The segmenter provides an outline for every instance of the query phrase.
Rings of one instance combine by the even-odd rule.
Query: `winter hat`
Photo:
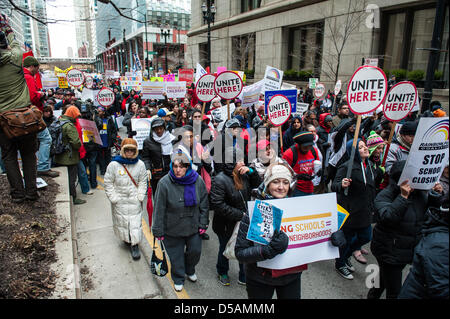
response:
[[[307,146],[314,145],[314,134],[311,132],[307,131],[304,131],[297,133],[293,138],[295,142],[299,145]]]
[[[279,163],[275,163],[270,165],[266,172],[264,176],[264,185],[266,189],[268,186],[273,180],[281,178],[288,180],[290,185],[292,183],[294,175],[292,169],[291,169],[285,165]]]
[[[369,149],[369,156],[371,156],[373,152],[378,146],[384,144],[384,140],[382,139],[380,135],[378,135],[375,131],[371,131],[369,136],[367,140],[367,146]]]
[[[445,111],[444,111],[440,108],[438,108],[434,111],[433,112],[434,117],[445,117],[447,115]]]
[[[75,119],[81,116],[80,110],[75,106],[71,106],[65,111],[64,115],[65,115],[74,119]]]
[[[38,61],[35,57],[31,56],[27,56],[23,61],[23,67],[26,68],[32,66],[39,66],[39,62]]]
[[[151,124],[151,128],[152,130],[157,127],[161,126],[165,127],[165,122],[162,118],[156,117],[156,118],[152,120]]]
[[[415,135],[417,129],[418,123],[419,122],[413,121],[408,121],[404,123],[400,129],[399,133],[402,135]]]
[[[162,109],[158,110],[157,114],[159,117],[163,117],[173,114],[173,112],[171,112],[166,108],[160,108]]]
[[[122,141],[121,146],[120,155],[124,158],[126,158],[125,153],[125,149],[133,149],[135,150],[133,156],[130,158],[128,159],[135,159],[138,155],[138,147],[137,143],[134,139],[130,138],[126,138]]]
[[[262,140],[258,142],[256,146],[257,152],[262,151],[260,150],[265,150],[268,145],[270,145],[270,142],[267,140]]]

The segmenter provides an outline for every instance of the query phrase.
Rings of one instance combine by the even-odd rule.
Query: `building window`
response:
[[[206,43],[200,43],[199,46],[199,63],[204,67],[206,67],[208,63],[207,64],[208,58],[208,44]]]
[[[261,7],[261,0],[241,0],[241,13],[247,12]]]
[[[319,77],[320,75],[322,52],[323,42],[324,22],[319,23],[290,28],[289,32],[288,57],[288,69],[295,71],[311,71],[315,76]]]
[[[232,38],[232,58],[233,68],[237,70],[246,71],[255,71],[255,55],[256,49],[255,41],[256,36],[254,32],[250,34],[243,35],[237,36]]]

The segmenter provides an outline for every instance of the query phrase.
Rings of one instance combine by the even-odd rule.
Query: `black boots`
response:
[[[137,245],[132,245],[130,249],[131,251],[131,255],[134,261],[135,260],[139,260],[140,258],[140,253],[138,245],[136,244]]]

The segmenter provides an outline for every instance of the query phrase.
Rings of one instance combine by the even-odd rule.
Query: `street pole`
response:
[[[211,29],[210,25],[211,21],[211,0],[207,0],[207,21],[208,25],[207,42],[207,65],[209,68],[209,72],[212,73],[211,66]]]
[[[145,17],[145,45],[146,55],[145,53],[146,58],[147,76],[148,80],[150,77],[149,63],[148,54],[148,46],[147,29],[147,10],[146,8]]]
[[[442,38],[441,38],[444,21],[445,7],[444,0],[438,0],[436,5],[436,9],[435,20],[431,45],[429,56],[426,78],[424,89],[421,111],[421,114],[429,109],[432,97],[434,74],[439,61],[438,61]]]
[[[123,29],[123,39],[124,47],[125,59],[124,63],[125,61],[125,69],[124,69],[126,73],[128,70],[128,65],[127,61],[128,61],[127,53],[128,55],[127,50],[126,39],[125,37],[126,29]]]

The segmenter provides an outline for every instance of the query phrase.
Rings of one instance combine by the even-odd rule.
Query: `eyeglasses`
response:
[[[201,116],[193,116],[193,119],[201,119]]]

